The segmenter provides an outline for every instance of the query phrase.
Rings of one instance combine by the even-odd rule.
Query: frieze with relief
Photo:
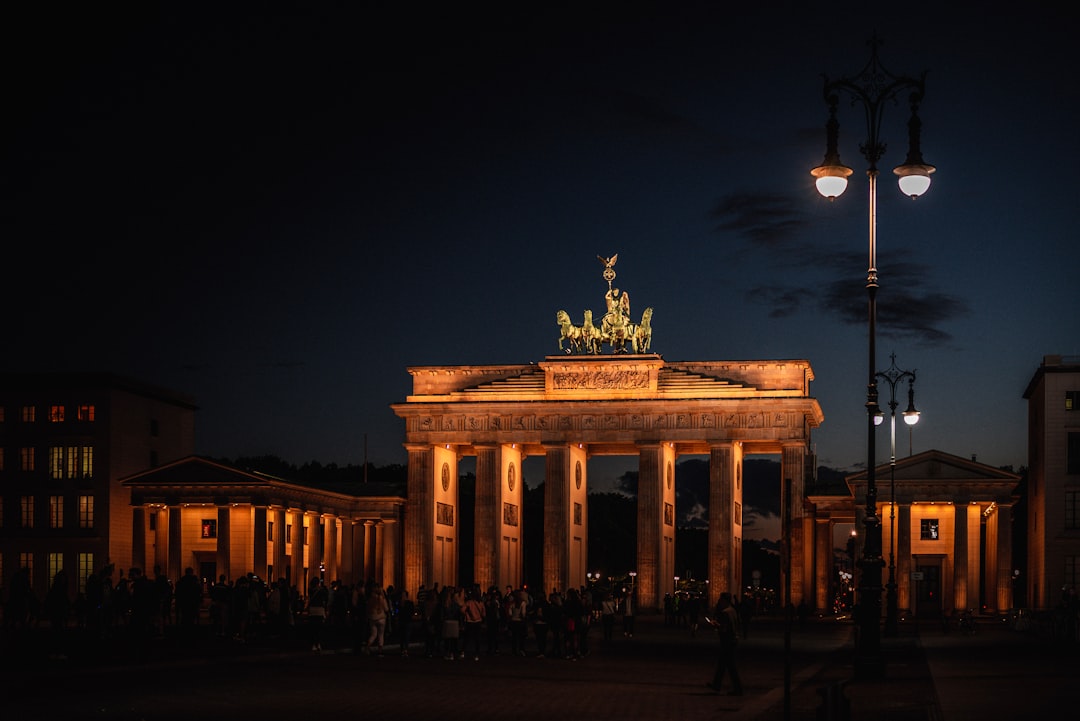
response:
[[[558,372],[552,374],[552,387],[558,390],[638,390],[648,388],[650,383],[650,374],[646,371],[624,370],[613,371],[597,370],[590,371]]]

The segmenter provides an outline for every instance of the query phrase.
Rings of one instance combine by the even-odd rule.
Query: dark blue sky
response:
[[[990,12],[984,4],[909,12],[854,3],[736,8],[726,3],[691,2],[470,10],[354,4],[253,12],[189,5],[3,10],[3,182],[5,369],[111,370],[191,393],[199,402],[198,451],[213,456],[276,454],[292,462],[357,463],[378,463],[404,463],[403,426],[388,407],[410,393],[409,365],[528,363],[558,352],[555,311],[602,310],[605,287],[596,255],[619,255],[617,284],[631,294],[633,316],[653,306],[653,350],[670,360],[806,358],[826,420],[814,438],[821,463],[846,470],[865,464],[867,200],[862,109],[840,105],[840,154],[855,171],[848,192],[831,204],[816,194],[809,173],[825,151],[822,76],[855,75],[869,59],[868,39],[878,32],[884,66],[899,76],[928,71],[921,150],[938,170],[929,193],[915,202],[901,196],[890,173],[906,156],[906,104],[886,108],[878,225],[879,309],[878,367],[918,369],[917,402],[924,414],[910,441],[916,452],[936,448],[996,465],[1027,464],[1024,388],[1045,354],[1079,355],[1080,260],[1073,215],[1080,188],[1076,10],[1050,2],[1024,5],[1023,15]],[[888,431],[880,432],[879,462],[888,460]]]

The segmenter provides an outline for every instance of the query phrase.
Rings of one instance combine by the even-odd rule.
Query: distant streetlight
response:
[[[878,163],[886,147],[880,136],[884,105],[907,91],[911,114],[908,124],[909,146],[906,162],[894,169],[902,192],[915,199],[929,188],[931,175],[936,169],[922,161],[920,144],[921,122],[918,117],[918,109],[924,95],[925,71],[920,78],[898,77],[887,71],[879,62],[877,51],[879,43],[876,37],[871,40],[871,59],[858,75],[831,81],[825,76],[823,95],[829,110],[826,153],[822,165],[811,170],[818,191],[831,201],[843,193],[853,171],[841,163],[838,150],[838,124],[836,113],[840,93],[850,96],[852,105],[861,105],[864,110],[868,137],[859,147],[868,164],[869,196],[869,260],[866,286],[868,294],[868,373],[866,409],[867,425],[867,491],[865,507],[865,535],[858,588],[854,671],[857,677],[884,677],[885,665],[881,653],[882,530],[877,511],[875,421],[879,413],[876,373],[876,294],[878,287],[877,258],[877,193]]]
[[[916,379],[915,371],[900,370],[895,364],[895,352],[890,355],[891,365],[886,371],[876,373],[876,377],[888,383],[890,390],[890,438],[891,444],[890,467],[890,536],[889,573],[886,588],[886,613],[884,633],[888,637],[895,637],[898,633],[898,605],[894,550],[896,545],[895,538],[895,503],[896,429],[896,409],[898,405],[896,398],[896,385],[906,379],[908,383],[908,407],[902,414],[905,423],[912,428],[919,420],[920,413],[915,409],[913,385]],[[879,423],[882,416],[877,416]]]

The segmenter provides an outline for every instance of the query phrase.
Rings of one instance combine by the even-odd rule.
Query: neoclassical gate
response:
[[[483,586],[520,585],[523,551],[521,461],[529,455],[545,457],[543,560],[544,591],[585,584],[587,563],[587,458],[596,455],[637,455],[640,461],[637,512],[637,589],[640,608],[658,608],[675,572],[675,463],[680,454],[708,455],[710,471],[708,572],[711,604],[723,589],[740,589],[743,493],[742,462],[744,455],[779,454],[789,516],[791,601],[814,600],[813,542],[814,517],[803,506],[810,432],[824,420],[819,404],[808,392],[814,373],[806,360],[666,361],[656,354],[553,356],[529,365],[412,367],[413,393],[392,409],[405,421],[408,456],[408,493],[405,522],[405,587],[414,593],[419,586],[477,581]],[[457,487],[459,458],[476,456],[474,547],[475,580],[457,578],[461,527]]]

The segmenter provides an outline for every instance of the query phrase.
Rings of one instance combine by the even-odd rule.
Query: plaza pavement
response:
[[[215,637],[205,626],[181,638],[175,628],[137,650],[126,644],[71,648],[65,658],[51,658],[47,637],[4,639],[4,718],[109,719],[132,720],[246,718],[279,712],[295,718],[372,716],[406,718],[551,720],[567,718],[616,719],[695,719],[951,721],[1037,718],[1071,706],[1078,675],[1077,647],[1010,630],[1000,622],[983,621],[976,636],[943,633],[938,624],[902,624],[900,637],[882,639],[886,677],[875,681],[853,680],[853,627],[848,619],[815,619],[789,628],[781,619],[755,618],[738,651],[744,696],[715,695],[705,685],[712,675],[716,646],[711,634],[665,625],[660,617],[642,616],[632,639],[619,632],[606,643],[595,628],[590,635],[591,655],[576,661],[537,658],[530,638],[529,657],[509,656],[507,641],[497,656],[452,661],[424,656],[422,646],[412,645],[408,659],[388,645],[382,657],[351,653],[351,638],[337,639],[316,655],[302,636],[289,640],[259,636],[246,643]]]

